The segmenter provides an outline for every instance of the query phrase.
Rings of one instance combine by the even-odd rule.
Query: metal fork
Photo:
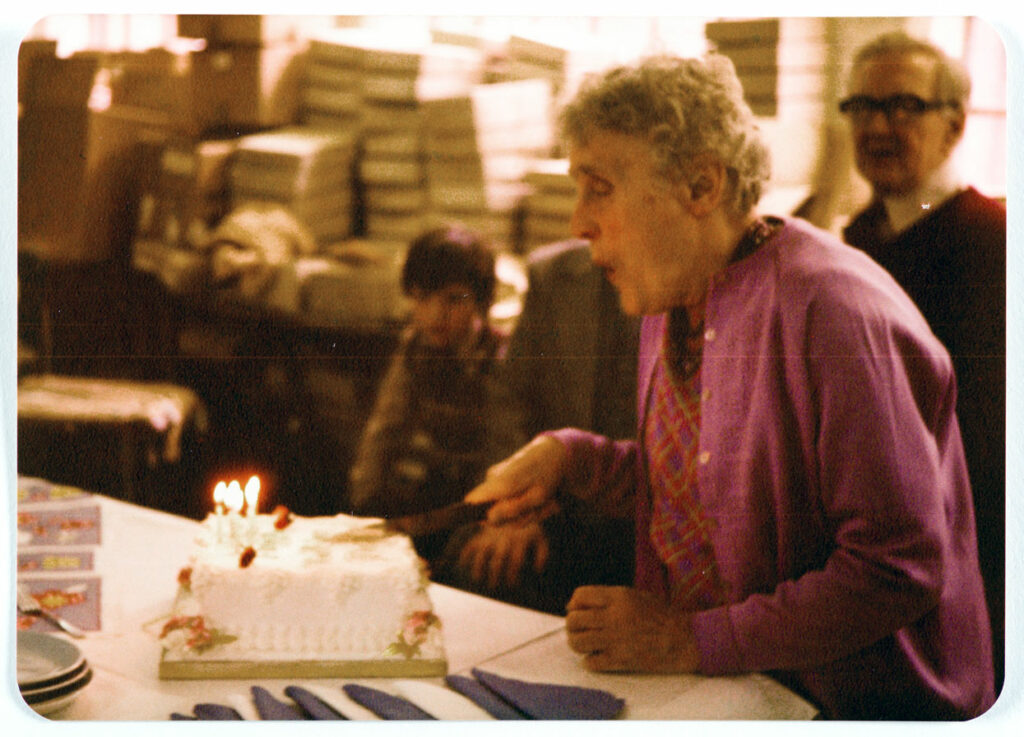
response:
[[[43,609],[32,595],[20,583],[17,588],[17,606],[20,613],[44,618],[57,626],[72,637],[81,638],[85,637],[85,633],[74,625],[57,615]]]

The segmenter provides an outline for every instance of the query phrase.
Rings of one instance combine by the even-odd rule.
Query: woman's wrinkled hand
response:
[[[700,664],[692,627],[692,613],[673,610],[660,598],[648,592],[626,587],[584,586],[575,591],[567,607],[566,626],[570,648],[584,656],[584,665],[590,670],[603,671],[665,673],[680,673],[695,672]]]
[[[538,436],[510,457],[488,469],[485,480],[467,494],[464,500],[472,504],[494,502],[488,513],[487,521],[493,525],[514,524],[525,525],[537,522],[550,514],[555,503],[554,496],[564,474],[568,454],[563,444],[551,436]]]

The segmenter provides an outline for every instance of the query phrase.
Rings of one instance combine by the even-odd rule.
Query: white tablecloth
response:
[[[199,701],[227,704],[232,697],[249,694],[252,685],[261,685],[280,697],[288,684],[302,685],[301,679],[252,681],[214,680],[190,681],[159,680],[157,672],[161,647],[142,627],[168,613],[175,590],[177,573],[186,561],[196,530],[196,522],[96,495],[102,514],[102,541],[96,550],[95,567],[102,577],[102,631],[89,633],[85,640],[75,640],[93,669],[94,679],[68,707],[47,717],[55,720],[166,721],[173,711],[188,714]],[[528,680],[589,686],[609,691],[626,700],[626,719],[810,719],[816,714],[814,708],[767,677],[756,675],[734,678],[708,678],[697,676],[636,676],[587,673],[566,644],[563,618],[509,605],[447,587],[431,585],[430,594],[443,625],[450,673],[466,673],[475,665],[502,675]],[[354,679],[318,679],[317,686],[341,685]],[[373,685],[387,690],[387,679],[377,679]]]

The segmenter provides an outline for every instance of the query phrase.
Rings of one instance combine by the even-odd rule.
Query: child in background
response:
[[[522,420],[497,371],[508,340],[487,322],[496,287],[494,254],[480,236],[458,225],[427,231],[411,243],[402,272],[402,289],[412,302],[411,318],[379,387],[375,404],[362,437],[349,476],[350,502],[354,513],[391,518],[421,515],[458,501],[480,481],[489,466],[505,457],[525,440]],[[417,532],[412,532],[417,551],[436,569],[451,530]]]

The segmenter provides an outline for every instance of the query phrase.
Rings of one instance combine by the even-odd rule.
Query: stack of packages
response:
[[[362,77],[362,49],[348,41],[356,31],[345,29],[333,29],[315,34],[309,41],[300,92],[299,119],[305,124],[326,127],[339,127],[354,131],[359,131],[365,118]]]
[[[826,108],[827,92],[836,59],[827,38],[825,20],[820,18],[783,18],[779,19],[739,19],[706,23],[705,32],[709,46],[732,60],[744,92],[744,97],[759,121],[766,144],[773,153],[773,178],[761,201],[763,210],[793,212],[814,192],[816,202],[838,202],[859,197],[856,189],[862,182],[834,175],[845,165],[839,155],[848,155],[847,130],[834,122],[823,127],[821,121],[830,117]],[[791,141],[815,141],[815,146],[793,146]],[[819,166],[819,150],[826,153],[820,159],[827,164]],[[825,211],[822,216],[835,217]]]
[[[158,154],[154,173],[144,181],[141,191],[132,252],[132,266],[138,271],[152,275],[173,293],[182,294],[198,291],[207,285],[208,261],[204,248],[211,230],[226,213],[229,206],[226,169],[236,143],[230,140],[212,139],[197,142],[187,138],[177,138],[162,147]]]
[[[258,130],[294,122],[297,114],[299,81],[303,72],[307,35],[331,22],[327,16],[191,15],[180,15],[178,19],[178,33],[182,39],[201,39],[202,43],[193,46],[201,50],[175,54],[169,62],[178,73],[178,84],[173,88],[174,96],[167,100],[172,114],[185,109],[201,120],[193,124],[197,134],[202,135],[211,130],[223,134]]]
[[[107,76],[110,98],[122,109],[131,109],[135,119],[164,121],[169,133],[157,141],[163,148],[139,174],[140,199],[132,245],[132,264],[136,270],[154,275],[173,292],[184,292],[206,285],[210,270],[209,255],[204,250],[211,233],[233,204],[228,198],[227,168],[240,135],[294,124],[298,110],[297,89],[304,62],[305,35],[331,22],[327,16],[283,17],[248,15],[179,15],[177,38],[165,48],[120,55]],[[109,131],[105,138],[116,139],[116,131]]]
[[[499,244],[515,249],[519,242],[516,210],[527,190],[523,178],[534,158],[549,156],[554,141],[551,120],[552,91],[546,80],[533,79],[475,85],[464,95],[425,102],[426,186],[431,213],[439,220],[457,220],[479,231]]]
[[[566,46],[562,38],[529,37],[514,35],[508,39],[506,46],[506,58],[501,77],[507,79],[546,79],[552,86],[556,105],[560,106],[571,98],[586,74],[609,66],[614,60],[607,46],[595,40],[577,39],[573,46]]]
[[[364,150],[360,170],[364,196],[366,235],[375,240],[407,243],[427,229],[432,222],[425,194],[426,174],[426,153],[424,149],[424,108],[433,99],[466,93],[478,79],[483,63],[482,54],[472,49],[441,44],[425,43],[421,45],[411,44],[407,48],[379,46],[365,48],[363,66],[366,115],[364,130]]]
[[[568,175],[568,161],[563,159],[534,160],[524,178],[530,190],[524,201],[522,251],[528,252],[539,246],[571,237],[570,222],[576,199],[575,185]]]
[[[355,153],[355,137],[349,132],[294,125],[245,136],[238,143],[228,170],[231,212],[209,236],[205,244],[211,252],[213,282],[224,295],[291,313],[302,311],[301,285],[307,258],[313,258],[331,246],[350,237],[352,230],[352,172]]]
[[[475,81],[483,61],[479,51],[432,43],[426,37],[395,38],[360,28],[337,28],[312,35],[306,61],[300,117],[310,128],[351,131],[358,139],[355,172],[356,196],[354,238],[321,249],[322,259],[309,259],[302,266],[302,308],[306,316],[320,324],[360,329],[401,322],[408,312],[399,277],[408,243],[428,226],[424,186],[421,101],[426,97],[462,91]]]
[[[322,248],[349,237],[352,233],[353,191],[353,171],[356,149],[356,136],[343,130],[329,130],[300,125],[295,125],[246,136],[239,142],[236,156],[230,167],[231,200],[234,208],[253,203],[282,205],[309,230],[318,247]]]

